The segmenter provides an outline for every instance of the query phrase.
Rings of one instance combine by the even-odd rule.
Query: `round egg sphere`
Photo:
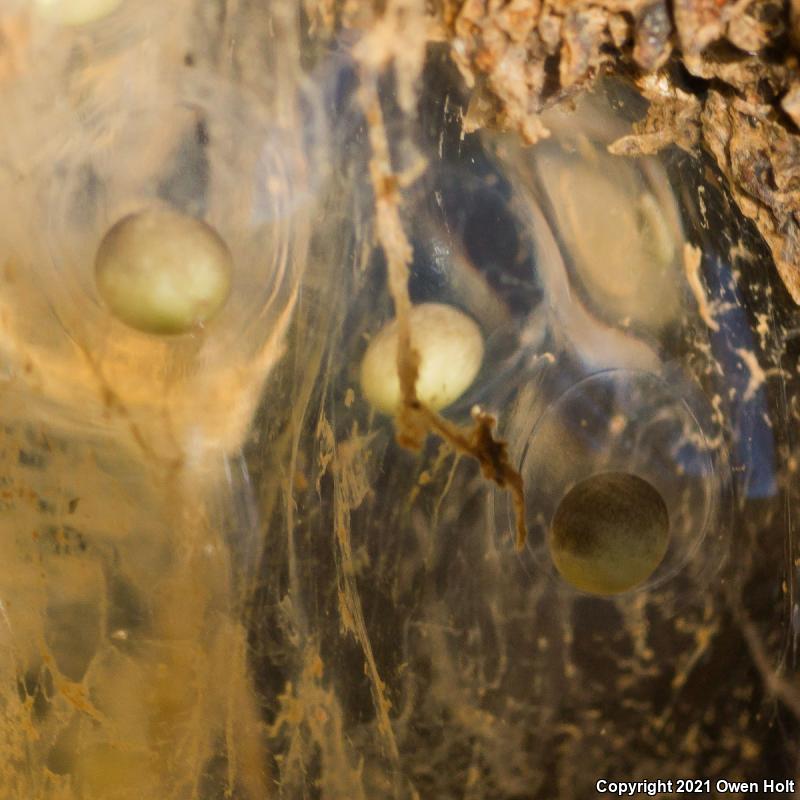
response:
[[[113,315],[135,329],[151,334],[181,334],[195,329],[211,320],[224,304],[230,292],[233,261],[227,245],[213,228],[201,220],[170,210],[146,210],[125,217],[112,226],[101,241],[95,260],[95,277],[99,294]]]
[[[602,595],[612,595],[630,590],[649,578],[664,558],[669,540],[669,518],[667,508],[659,492],[647,481],[631,473],[609,472],[594,475],[576,484],[561,500],[553,519],[549,544],[555,566],[566,581],[581,591]]]
[[[410,314],[411,341],[420,358],[416,389],[419,401],[436,411],[451,404],[467,390],[479,372],[483,358],[484,344],[480,328],[468,315],[449,305],[437,303],[423,303],[412,307]],[[374,407],[387,414],[394,414],[402,400],[397,368],[398,326],[396,319],[388,324],[373,337],[362,362],[360,379],[364,395]]]

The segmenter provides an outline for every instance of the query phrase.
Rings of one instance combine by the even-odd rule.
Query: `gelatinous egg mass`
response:
[[[222,307],[229,295],[233,263],[229,249],[216,231],[203,221],[173,211],[149,210],[127,216],[115,224],[105,235],[98,249],[95,264],[95,275],[99,293],[110,310],[118,319],[143,332],[158,334],[181,334],[208,322]]]
[[[450,405],[470,386],[480,369],[483,358],[484,346],[480,328],[469,316],[451,306],[435,303],[424,303],[413,307],[410,316],[412,344],[420,356],[419,372],[416,387],[419,400],[436,411]],[[371,341],[361,366],[361,384],[365,395],[371,404],[385,413],[395,413],[401,397],[397,368],[398,327],[396,321],[391,321]]]
[[[40,16],[58,24],[76,26],[92,23],[110,14],[121,4],[122,0],[35,0],[35,7]]]
[[[656,569],[665,555],[669,539],[669,520],[667,508],[660,494],[648,481],[629,473],[610,472],[597,474],[578,483],[563,498],[554,516],[551,530],[550,547],[553,560],[562,577],[579,590],[602,595],[610,595],[626,591],[645,581]]]

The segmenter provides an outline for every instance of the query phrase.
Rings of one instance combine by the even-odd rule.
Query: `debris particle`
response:
[[[684,265],[686,277],[697,304],[699,314],[708,328],[714,332],[719,331],[719,325],[713,316],[700,275],[700,268],[702,257],[702,253],[700,249],[686,242],[684,246]]]

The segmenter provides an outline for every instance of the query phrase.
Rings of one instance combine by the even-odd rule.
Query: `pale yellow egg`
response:
[[[484,354],[484,345],[481,330],[471,318],[456,308],[444,304],[424,303],[413,307],[410,316],[412,344],[420,355],[419,372],[416,387],[419,400],[435,411],[452,404],[467,390],[479,372]],[[385,326],[371,341],[361,365],[361,386],[368,401],[382,412],[392,414],[399,408],[401,396],[397,367],[398,327],[395,320]]]
[[[113,315],[132,327],[147,333],[176,334],[187,332],[209,321],[223,306],[230,291],[233,263],[229,249],[217,232],[203,221],[173,211],[151,210],[130,215],[117,222],[106,234],[98,249],[95,264],[96,283],[100,295]]]

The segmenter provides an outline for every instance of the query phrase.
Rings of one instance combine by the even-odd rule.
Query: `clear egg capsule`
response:
[[[672,585],[669,580],[685,568],[698,569],[720,557],[712,554],[719,543],[713,533],[718,517],[720,465],[694,413],[695,393],[675,375],[666,380],[646,372],[620,369],[604,371],[580,380],[560,396],[551,399],[528,435],[521,462],[531,534],[529,549],[538,569],[576,591],[605,596]],[[554,368],[539,390],[550,393],[558,367]]]

